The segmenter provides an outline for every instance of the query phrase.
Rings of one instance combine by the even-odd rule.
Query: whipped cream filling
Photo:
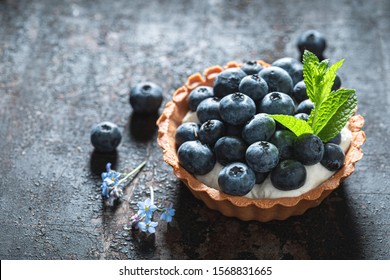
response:
[[[200,122],[198,118],[196,112],[192,111],[188,111],[186,115],[184,117],[182,121],[182,123],[189,122],[201,123]]]
[[[263,198],[271,198],[292,197],[296,197],[313,189],[331,177],[337,172],[330,171],[319,163],[309,166],[305,166],[307,173],[307,177],[304,185],[298,189],[287,191],[280,190],[274,187],[269,176],[266,179],[262,184],[255,184],[254,188],[244,196],[252,199]],[[218,176],[223,166],[217,162],[212,170],[208,173],[204,175],[197,175],[195,176],[199,181],[208,186],[219,190],[218,180]],[[348,127],[348,123],[341,131],[341,141],[340,145],[345,154],[348,150],[352,139],[352,134]],[[199,122],[195,112],[188,112],[182,122]]]

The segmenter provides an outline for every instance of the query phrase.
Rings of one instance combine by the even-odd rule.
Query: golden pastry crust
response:
[[[213,66],[204,70],[203,75],[197,73],[189,77],[185,85],[176,90],[174,94],[171,102],[167,103],[160,117],[157,121],[158,129],[158,143],[163,151],[163,160],[173,167],[174,174],[182,181],[186,184],[195,197],[201,200],[210,208],[216,210],[229,217],[236,217],[242,220],[255,220],[263,222],[274,220],[283,220],[295,215],[301,215],[307,210],[318,205],[349,176],[354,172],[356,162],[363,157],[363,153],[360,147],[365,142],[366,138],[365,134],[362,130],[364,123],[364,119],[361,115],[356,115],[351,118],[349,122],[349,128],[352,133],[352,138],[350,146],[346,154],[345,161],[343,167],[339,170],[329,179],[313,189],[297,197],[291,197],[275,199],[254,199],[228,195],[218,190],[209,187],[199,181],[191,174],[179,165],[176,149],[175,136],[176,129],[182,122],[183,118],[189,110],[187,100],[190,92],[195,88],[201,85],[212,86],[216,75],[227,68],[240,67],[240,64],[233,61],[223,67],[219,66]],[[270,65],[262,61],[257,62],[267,68]]]

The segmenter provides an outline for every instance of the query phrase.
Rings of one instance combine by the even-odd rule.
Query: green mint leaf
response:
[[[306,87],[307,94],[309,98],[312,102],[317,103],[316,97],[317,97],[316,93],[317,83],[316,78],[318,75],[318,66],[319,62],[317,57],[312,53],[306,50],[305,51],[303,57],[303,72],[304,80]]]
[[[319,104],[325,99],[327,95],[330,91],[325,93],[324,88],[324,84],[328,83],[328,79],[324,79],[328,71],[329,65],[329,60],[324,60],[319,62],[318,58],[312,53],[306,50],[303,57],[303,72],[306,89],[309,99],[314,103]],[[332,70],[329,74],[333,73]],[[334,81],[335,76],[332,80]]]
[[[340,89],[337,91],[331,92],[325,101],[320,105],[321,109],[318,114],[316,120],[315,125],[313,128],[314,133],[318,135],[319,132],[326,126],[330,119],[339,109],[350,97],[354,92],[353,90],[345,89]]]
[[[310,91],[307,90],[310,100],[314,103],[314,107],[308,119],[308,123],[312,128],[315,134],[319,136],[324,141],[320,136],[328,137],[328,132],[324,132],[320,134],[321,131],[326,125],[328,129],[332,127],[328,124],[333,117],[333,116],[343,105],[349,98],[351,91],[349,90],[340,91],[336,95],[330,93],[336,77],[336,72],[343,64],[344,60],[341,60],[330,66],[328,60],[324,60],[319,62],[315,55],[309,52],[304,52],[304,62],[303,69],[305,85],[308,80],[310,87]],[[339,114],[343,115],[343,110],[341,110]]]
[[[350,89],[340,89],[335,92],[332,92],[327,99],[323,102],[322,107],[321,117],[318,122],[314,132],[320,137],[322,141],[326,142],[336,136],[346,124],[352,115],[353,115],[357,105],[357,97],[355,91]]]
[[[327,72],[329,64],[329,60],[323,60],[318,64],[317,68],[317,72],[315,77],[316,83],[315,95],[316,97],[316,104],[321,104],[326,98],[330,90],[327,92],[323,90],[326,86],[324,78]]]
[[[278,115],[269,115],[269,117],[273,118],[273,119],[281,124],[290,130],[297,136],[299,136],[305,133],[313,133],[312,129],[306,121],[299,119],[295,118],[294,116],[284,115],[280,115],[276,114]]]
[[[334,64],[329,67],[329,69],[325,69],[325,71],[322,77],[321,86],[320,88],[321,92],[319,93],[320,99],[320,103],[322,103],[327,97],[331,91],[336,77],[336,72],[342,65],[344,61],[345,60],[340,60]]]
[[[326,59],[322,61],[318,64],[318,68],[317,79],[319,79],[318,83],[319,82],[322,82],[322,79],[326,72],[327,72],[329,65],[329,60]]]

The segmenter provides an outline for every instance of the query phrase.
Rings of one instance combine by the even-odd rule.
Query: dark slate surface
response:
[[[366,1],[178,1],[81,1],[54,1],[48,0],[24,1],[0,0],[0,200],[0,259],[293,259],[390,259],[390,247],[390,171],[388,145],[390,134],[390,84],[390,2],[386,0]],[[345,63],[340,73],[344,86],[358,89],[359,111],[366,119],[367,142],[364,146],[365,157],[357,164],[357,171],[318,207],[299,217],[294,217],[282,222],[242,222],[208,209],[199,201],[173,176],[171,167],[162,162],[162,154],[156,142],[155,117],[146,118],[133,115],[128,102],[129,85],[150,79],[164,88],[164,103],[168,102],[176,88],[184,83],[188,75],[215,64],[224,64],[230,60],[262,59],[269,61],[286,56],[299,57],[295,41],[303,31],[313,28],[320,30],[329,40],[325,55],[334,62],[345,57]],[[170,226],[162,225],[153,239],[141,240],[126,229],[129,218],[136,210],[136,202],[149,196],[149,186],[154,186],[157,202],[173,201],[178,213]],[[104,207],[99,192],[99,177],[106,161],[113,161],[117,170],[130,170],[147,158],[148,164],[127,189],[123,202],[114,209]],[[115,156],[103,157],[93,152],[89,139],[91,125],[107,119],[118,124],[123,132],[123,140]]]

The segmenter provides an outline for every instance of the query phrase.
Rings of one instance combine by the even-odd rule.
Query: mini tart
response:
[[[355,163],[363,157],[363,153],[360,147],[366,140],[365,133],[361,130],[364,124],[364,118],[359,115],[352,116],[349,122],[349,128],[352,133],[352,138],[350,146],[346,154],[343,167],[335,173],[332,177],[313,189],[299,196],[274,199],[254,199],[243,197],[228,195],[216,189],[209,187],[197,180],[194,176],[179,165],[176,148],[175,139],[175,133],[177,128],[182,122],[183,118],[189,110],[187,99],[191,91],[199,86],[213,86],[214,79],[220,72],[227,68],[240,67],[241,65],[233,61],[223,67],[219,66],[213,66],[204,70],[203,75],[199,73],[194,74],[188,77],[185,85],[177,89],[173,96],[172,101],[166,104],[165,108],[157,121],[158,129],[158,143],[163,151],[163,160],[173,167],[173,172],[180,180],[184,182],[195,197],[201,200],[211,209],[217,210],[226,216],[238,218],[245,221],[252,220],[263,222],[274,220],[284,220],[292,216],[300,215],[309,209],[317,206],[350,175],[355,171]],[[264,67],[269,67],[269,65],[263,61],[257,61]]]

